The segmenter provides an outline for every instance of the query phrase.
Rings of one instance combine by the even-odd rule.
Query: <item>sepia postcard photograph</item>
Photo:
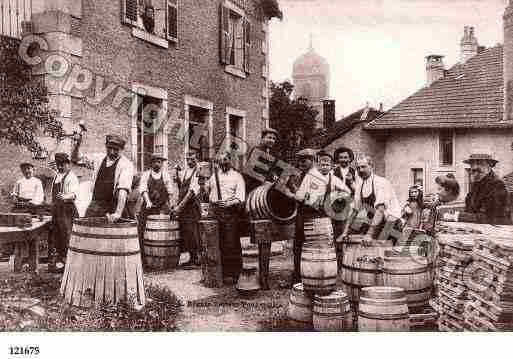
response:
[[[387,342],[394,356],[434,357],[436,350],[453,347],[445,356],[494,355],[513,329],[513,0],[0,0],[0,357],[46,359],[77,357],[199,356],[212,355],[256,357],[265,350],[277,356],[335,356],[337,344],[347,348],[343,355],[384,356]],[[501,339],[468,353],[470,346],[490,340]]]

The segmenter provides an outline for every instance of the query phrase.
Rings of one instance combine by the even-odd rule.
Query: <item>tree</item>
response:
[[[55,138],[61,138],[63,134],[62,123],[56,119],[56,112],[49,108],[47,88],[41,80],[32,76],[30,67],[22,61],[18,54],[19,40],[4,37],[0,37],[1,44],[0,53],[0,140],[4,140],[13,145],[22,146],[34,153],[42,150],[42,146],[38,143],[38,136],[49,136]]]
[[[270,88],[271,92],[269,107],[269,118],[270,126],[278,131],[280,135],[278,139],[277,149],[286,161],[293,161],[296,152],[304,147],[307,139],[313,135],[315,126],[315,119],[318,113],[315,109],[308,105],[306,99],[292,99],[292,92],[294,87],[288,80],[281,83],[271,82]]]

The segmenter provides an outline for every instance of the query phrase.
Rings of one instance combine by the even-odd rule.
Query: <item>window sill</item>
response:
[[[235,76],[245,79],[246,77],[246,73],[242,70],[239,69],[232,65],[225,65],[225,72],[229,73]]]
[[[132,36],[136,37],[143,40],[151,43],[160,47],[168,49],[167,48],[169,47],[167,39],[162,38],[155,35],[151,34],[136,27],[132,27]]]

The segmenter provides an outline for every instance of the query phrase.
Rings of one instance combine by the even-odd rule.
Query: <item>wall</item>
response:
[[[343,146],[351,148],[356,156],[359,154],[366,154],[372,157],[374,161],[375,170],[378,175],[385,175],[385,161],[384,157],[385,151],[385,142],[381,135],[377,133],[364,130],[363,127],[364,123],[362,123],[357,125],[350,131],[346,133],[324,148],[328,152],[332,153],[338,148]]]
[[[436,191],[434,180],[438,175],[450,172],[454,173],[462,189],[461,199],[464,198],[465,169],[469,166],[461,162],[472,153],[483,152],[490,152],[500,161],[495,168],[496,173],[501,177],[513,171],[513,162],[511,156],[512,130],[474,129],[462,129],[455,132],[454,148],[455,152],[454,167],[441,169],[438,165],[438,132],[434,130],[406,130],[394,131],[387,139],[386,145],[385,160],[386,169],[385,174],[386,178],[391,181],[401,201],[407,198],[408,189],[411,184],[411,168],[424,166],[425,182],[425,193],[432,193]]]

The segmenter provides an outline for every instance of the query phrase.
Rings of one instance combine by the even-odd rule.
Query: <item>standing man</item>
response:
[[[472,183],[471,190],[467,195],[465,201],[465,212],[447,213],[443,214],[443,220],[448,221],[456,221],[482,223],[491,224],[510,224],[510,220],[507,213],[508,195],[504,182],[496,175],[493,169],[498,161],[489,154],[478,153],[470,155],[469,159],[462,161],[470,166]]]
[[[24,177],[17,181],[11,194],[11,197],[15,200],[15,204],[12,210],[13,212],[24,213],[35,213],[35,208],[43,203],[44,199],[44,192],[42,182],[38,178],[34,177],[34,166],[30,163],[25,162],[19,165]]]
[[[354,195],[354,184],[356,176],[355,175],[355,169],[349,166],[354,160],[354,154],[352,150],[346,147],[341,147],[334,151],[334,161],[339,165],[333,170],[334,175],[341,179],[345,183],[348,188],[352,190],[352,194]]]
[[[273,164],[280,159],[275,147],[278,137],[278,132],[271,128],[263,128],[261,135],[261,140],[260,144],[251,150],[248,155],[248,162],[252,157],[252,155],[262,152],[270,158],[260,158],[261,161],[269,166],[269,171],[265,171],[261,168],[257,167],[255,169],[256,172],[264,176],[265,180],[269,182],[275,182],[277,174],[273,169]],[[262,184],[262,182],[252,176],[246,175],[245,178],[248,195],[253,190]]]
[[[230,152],[226,151],[221,154],[219,161],[219,168],[215,168],[214,174],[210,177],[210,202],[212,203],[215,216],[219,223],[221,258],[224,283],[230,285],[235,284],[239,276],[242,269],[242,251],[238,228],[238,223],[242,205],[245,200],[245,183],[241,174],[232,168]]]
[[[358,176],[362,179],[356,183],[355,203],[356,209],[371,222],[370,226],[364,226],[364,231],[368,228],[365,238],[365,243],[369,244],[373,239],[377,239],[389,215],[396,219],[400,219],[401,215],[401,211],[398,199],[392,186],[388,180],[375,174],[374,175],[373,164],[370,156],[364,155],[356,159],[356,165]]]
[[[67,153],[55,153],[55,161],[58,173],[53,180],[51,189],[52,199],[52,205],[53,243],[57,258],[53,269],[57,272],[63,272],[69,242],[74,218],[78,217],[78,211],[75,203],[79,189],[79,181],[77,177],[71,170],[70,166],[71,162]]]
[[[167,159],[164,155],[156,153],[151,154],[151,168],[143,173],[140,180],[139,191],[143,199],[141,210],[139,216],[139,237],[141,248],[145,230],[147,217],[149,215],[165,213],[172,213],[176,204],[177,190],[168,172],[162,171],[163,164]]]
[[[182,252],[188,251],[190,256],[188,262],[183,264],[184,266],[191,265],[199,265],[199,260],[198,256],[200,247],[200,236],[198,222],[201,217],[201,211],[199,203],[196,199],[195,194],[193,189],[198,187],[197,183],[198,179],[197,152],[190,149],[186,156],[186,162],[187,166],[185,170],[180,173],[175,175],[175,181],[179,187],[178,203],[176,210],[179,219],[182,244]]]
[[[85,217],[101,217],[106,216],[111,224],[115,222],[124,214],[126,202],[132,185],[133,175],[133,166],[130,160],[120,153],[124,148],[126,141],[117,135],[106,135],[106,147],[107,155],[100,161],[94,162],[94,173],[93,180],[94,186],[92,200],[86,211]]]

